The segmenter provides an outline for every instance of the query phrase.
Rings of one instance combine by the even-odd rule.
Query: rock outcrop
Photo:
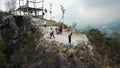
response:
[[[0,66],[2,68],[115,68],[111,66],[111,61],[108,57],[104,56],[96,51],[96,47],[92,45],[95,45],[93,44],[88,41],[87,43],[85,42],[77,44],[77,46],[71,47],[69,48],[65,46],[61,43],[57,43],[59,42],[52,40],[54,41],[49,41],[44,38],[42,32],[42,30],[34,27],[31,23],[32,22],[30,17],[24,16],[26,17],[18,16],[8,16],[3,18],[3,22],[0,26],[0,33],[1,31],[0,40],[0,45],[2,41],[2,44],[7,47],[4,48],[6,49],[2,51],[6,53],[5,54],[7,59],[6,60],[7,62]]]

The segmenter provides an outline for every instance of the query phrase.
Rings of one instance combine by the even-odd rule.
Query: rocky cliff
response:
[[[0,24],[1,30],[0,28],[1,33],[0,40],[0,59],[1,63],[0,64],[0,68],[119,68],[119,67],[114,65],[109,57],[105,55],[101,52],[98,52],[97,49],[99,47],[93,45],[95,45],[95,44],[88,42],[90,43],[84,44],[77,44],[77,46],[68,48],[62,44],[55,41],[49,41],[44,38],[42,33],[42,29],[39,29],[34,26],[31,24],[32,22],[30,17],[24,16],[26,17],[16,16],[8,16],[4,18],[3,17],[3,21],[1,25]]]

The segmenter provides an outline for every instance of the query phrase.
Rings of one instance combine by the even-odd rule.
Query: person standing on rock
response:
[[[62,26],[59,27],[60,34],[62,34],[62,30],[63,30]]]
[[[68,42],[71,46],[71,41],[72,31],[71,30],[67,30],[69,31],[68,38]]]
[[[50,30],[50,39],[53,37],[55,40],[54,31],[51,27]]]

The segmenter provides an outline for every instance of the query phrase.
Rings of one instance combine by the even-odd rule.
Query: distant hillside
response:
[[[120,30],[120,20],[116,20],[116,21],[105,25],[107,26],[107,27],[112,30]]]
[[[103,32],[104,33],[109,36],[113,36],[111,35],[116,32],[120,32],[120,20],[116,20],[116,21],[109,23],[105,24],[97,25],[94,27],[96,28]]]

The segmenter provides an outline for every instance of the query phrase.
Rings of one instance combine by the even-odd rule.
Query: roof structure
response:
[[[35,1],[37,0],[33,1],[26,0],[26,4],[24,4],[24,0],[19,0],[19,9],[18,7],[17,11],[20,11],[30,13],[34,13],[35,15],[35,17],[40,16],[39,13],[40,12],[42,12],[41,16],[42,16],[43,19],[43,13],[44,7],[43,9],[44,4],[43,6],[44,2],[44,0],[37,2]],[[36,8],[36,6],[35,5],[39,3],[43,3],[42,4],[40,8]],[[29,3],[33,3],[34,6],[33,7],[29,7]],[[21,16],[21,12],[20,13]],[[22,1],[23,2],[21,2],[21,1]],[[22,3],[22,6],[21,4]]]
[[[36,8],[23,6],[21,6],[16,10],[20,10],[24,12],[31,12],[31,13],[35,11],[43,11],[43,9],[41,8]]]

